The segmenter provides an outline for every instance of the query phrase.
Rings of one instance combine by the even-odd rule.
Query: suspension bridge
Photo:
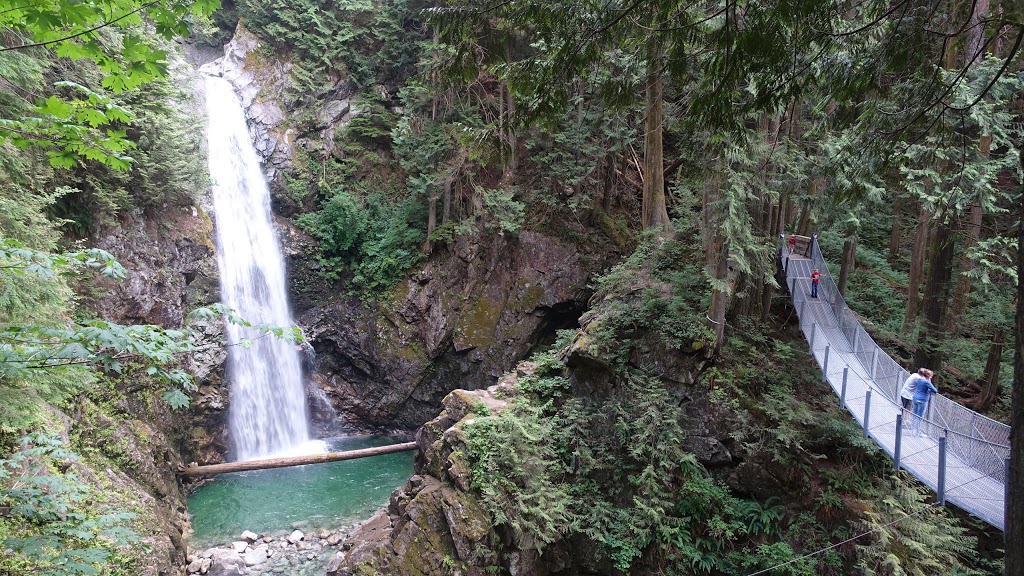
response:
[[[872,439],[893,458],[893,468],[906,470],[934,491],[939,504],[948,502],[1002,530],[1004,519],[1009,451],[1009,426],[981,415],[941,395],[932,395],[923,419],[912,433],[904,424],[911,425],[915,417],[901,406],[899,395],[904,381],[910,374],[876,344],[847,305],[828,270],[815,238],[797,237],[799,243],[781,247],[781,261],[800,326],[826,382],[839,398],[840,406],[848,411],[862,427],[865,437]],[[822,272],[817,297],[813,299],[810,276],[814,268]]]

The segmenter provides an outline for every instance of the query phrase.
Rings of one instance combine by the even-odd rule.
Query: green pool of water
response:
[[[392,491],[404,484],[412,473],[413,451],[354,460],[222,475],[197,489],[187,500],[194,531],[191,546],[199,549],[236,540],[243,530],[259,533],[270,533],[298,528],[304,531],[353,523],[364,520],[386,503]],[[325,439],[329,451],[339,451],[395,444],[409,439],[383,436],[368,437],[362,436]]]

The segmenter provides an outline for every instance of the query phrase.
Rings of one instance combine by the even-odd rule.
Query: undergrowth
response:
[[[811,575],[874,574],[909,576],[942,573],[981,575],[992,570],[991,560],[978,556],[975,538],[945,509],[930,506],[927,489],[890,469],[892,464],[841,409],[796,335],[743,324],[734,327],[720,357],[689,386],[663,381],[628,352],[641,343],[692,357],[694,343],[707,338],[696,304],[704,292],[684,293],[700,283],[687,279],[686,258],[664,259],[662,250],[672,250],[672,241],[644,243],[632,257],[598,281],[591,318],[583,331],[562,332],[554,348],[534,355],[535,373],[518,378],[519,394],[499,413],[482,415],[464,427],[473,488],[514,548],[544,551],[563,542],[585,539],[597,550],[597,556],[575,559],[593,571],[632,574],[748,574],[772,567],[771,574]],[[711,434],[729,448],[732,463],[709,468],[687,449],[688,419],[683,406],[702,397],[713,412]],[[730,472],[740,462],[755,462],[780,483],[774,494],[757,497],[731,489]],[[583,343],[608,367],[599,384],[576,381],[595,377],[592,370],[576,373],[565,368],[566,354]],[[690,305],[683,312],[664,307],[676,293]],[[656,273],[648,272],[661,262],[668,262]]]

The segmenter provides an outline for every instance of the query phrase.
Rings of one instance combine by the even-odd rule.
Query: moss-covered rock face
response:
[[[602,258],[584,258],[579,247],[537,232],[524,232],[517,237],[461,238],[449,247],[438,248],[425,265],[395,289],[388,300],[370,305],[353,297],[342,297],[318,291],[303,291],[294,295],[298,323],[304,327],[316,353],[313,379],[326,391],[337,409],[353,425],[415,428],[435,416],[443,397],[453,389],[477,389],[493,385],[501,375],[559,328],[574,327],[590,293],[587,285]],[[303,270],[303,260],[297,257],[293,269]]]
[[[189,529],[185,497],[176,475],[177,467],[183,463],[179,455],[181,443],[174,416],[167,404],[159,400],[159,385],[138,390],[146,376],[134,375],[115,382],[102,381],[86,396],[76,401],[65,420],[71,448],[83,457],[77,465],[79,477],[97,493],[105,506],[134,514],[131,527],[141,538],[142,546],[131,547],[124,553],[120,563],[131,566],[132,573],[142,576],[162,576],[176,574],[185,557],[184,536]]]
[[[334,576],[372,574],[386,574],[398,576],[423,576],[454,573],[479,574],[497,573],[502,570],[497,550],[501,549],[501,539],[493,527],[493,520],[479,499],[469,491],[468,467],[462,450],[465,440],[460,431],[461,426],[471,421],[478,410],[500,411],[506,402],[496,396],[510,390],[514,375],[493,388],[471,392],[457,389],[446,397],[441,415],[424,425],[416,436],[420,449],[416,473],[406,485],[393,493],[388,509],[380,511],[353,532],[342,547],[349,550],[331,564],[328,574]]]
[[[160,397],[163,386],[147,380],[145,375],[128,372],[117,380],[101,380],[92,390],[69,404],[65,421],[72,449],[83,455],[78,476],[93,489],[105,495],[115,508],[134,513],[133,528],[141,535],[146,548],[133,548],[123,563],[133,566],[131,573],[152,576],[178,574],[185,557],[184,535],[189,529],[184,490],[176,475],[177,466],[189,460],[219,460],[224,452],[222,429],[227,394],[220,388],[225,357],[220,321],[195,327],[200,337],[199,352],[181,361],[200,386],[189,412],[173,412]],[[112,253],[128,272],[124,282],[97,280],[85,302],[100,317],[119,323],[159,324],[168,327],[185,326],[189,309],[218,301],[219,295],[212,220],[201,206],[171,206],[155,213],[135,213],[95,235],[91,243]]]

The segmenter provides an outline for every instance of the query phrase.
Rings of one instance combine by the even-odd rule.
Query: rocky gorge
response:
[[[552,340],[555,330],[574,326],[589,295],[588,279],[603,266],[608,250],[581,251],[579,246],[548,234],[528,230],[517,236],[468,236],[438,250],[385,299],[370,303],[351,296],[336,297],[334,290],[317,279],[310,238],[280,213],[276,223],[288,256],[290,273],[298,280],[292,296],[299,324],[307,335],[306,356],[311,385],[307,392],[315,424],[323,431],[412,430],[436,416],[442,398],[455,388],[475,389],[490,386],[536,345]],[[142,473],[140,490],[156,496],[147,513],[167,525],[147,539],[165,553],[148,556],[150,574],[171,574],[180,566],[202,567],[201,554],[185,561],[188,526],[183,488],[172,473],[183,462],[215,463],[223,460],[231,447],[224,427],[229,400],[224,381],[223,331],[219,323],[188,320],[186,311],[218,300],[216,263],[212,235],[214,216],[205,200],[194,205],[133,214],[99,234],[95,244],[111,252],[129,271],[127,282],[101,284],[94,307],[115,312],[113,320],[190,327],[202,338],[187,367],[199,386],[184,417],[169,412],[151,423],[146,436],[160,448],[132,448],[133,468],[125,478]],[[253,54],[260,41],[240,26],[219,64],[206,64],[206,71],[217,65],[243,96],[257,150],[264,156],[278,211],[290,210],[282,195],[283,173],[290,165],[293,147],[320,141],[354,114],[342,100],[326,102],[320,135],[299,135],[289,129],[282,86],[289,64]],[[126,406],[120,433],[102,420],[97,426],[104,434],[138,437],[137,409]],[[97,434],[91,424],[78,424],[84,435]],[[302,562],[314,565],[304,547],[317,543],[303,543]],[[301,552],[294,544],[287,551]]]

